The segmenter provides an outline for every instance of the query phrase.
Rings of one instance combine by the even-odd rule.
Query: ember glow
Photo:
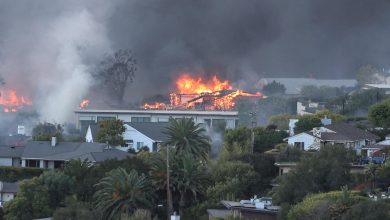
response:
[[[3,108],[3,111],[8,113],[11,112],[17,112],[17,111],[25,106],[30,106],[32,105],[32,101],[28,98],[24,96],[19,96],[15,90],[4,90],[0,92],[0,106],[4,107]]]
[[[80,102],[79,107],[83,109],[87,107],[88,107],[88,106],[90,102],[90,100],[86,99],[84,99]]]
[[[166,104],[164,103],[156,102],[153,104],[149,104],[145,103],[143,107],[145,108],[143,109],[166,109]]]
[[[235,90],[226,79],[225,81],[221,80],[215,75],[208,80],[200,77],[193,77],[187,73],[183,73],[176,81],[176,92],[170,94],[170,105],[164,103],[144,104],[143,109],[186,109],[209,110],[231,110],[234,108],[237,98],[258,99],[263,98],[261,92],[253,93],[246,92],[242,90]]]

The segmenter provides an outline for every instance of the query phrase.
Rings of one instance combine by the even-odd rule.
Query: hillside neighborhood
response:
[[[39,0],[0,1],[0,220],[390,220],[390,28],[390,2],[386,0],[368,1],[344,0],[314,1],[238,0],[172,0],[168,1],[78,0],[59,1]]]

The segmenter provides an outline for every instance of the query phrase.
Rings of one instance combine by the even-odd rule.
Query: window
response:
[[[131,122],[135,123],[150,122],[151,122],[151,118],[149,117],[131,117]]]
[[[137,142],[137,150],[138,150],[142,147],[144,146],[144,142]]]
[[[304,142],[294,142],[294,147],[295,147],[299,149],[304,150]]]
[[[134,141],[132,140],[124,140],[125,143],[123,147],[128,147],[132,148],[134,143]]]
[[[114,120],[117,118],[113,116],[98,116],[97,118],[97,122],[99,122],[105,120]]]
[[[39,168],[40,166],[40,160],[26,160],[26,167],[32,167]]]

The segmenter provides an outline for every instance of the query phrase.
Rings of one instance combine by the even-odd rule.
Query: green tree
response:
[[[55,210],[53,214],[53,219],[56,220],[93,220],[97,218],[96,214],[91,211],[89,205],[85,203],[77,201],[72,197],[67,197],[65,200],[65,207],[62,207]]]
[[[38,141],[50,141],[52,137],[57,137],[57,140],[61,140],[62,138],[63,129],[61,125],[59,124],[54,124],[46,122],[42,123],[40,123],[32,129],[32,136],[33,140]]]
[[[279,131],[267,129],[260,127],[258,127],[254,129],[255,140],[254,141],[254,151],[260,153],[262,153],[273,148],[277,144],[282,143],[284,138],[288,137],[288,136],[287,132],[283,131]]]
[[[176,154],[187,153],[201,159],[206,160],[210,151],[210,140],[206,133],[205,129],[199,126],[199,124],[195,124],[191,118],[185,118],[175,119],[171,118],[168,126],[164,132],[167,136],[167,140],[162,144],[170,147],[174,147]]]
[[[29,180],[24,180],[20,182],[20,190],[17,195],[14,199],[10,201],[5,203],[4,207],[5,219],[16,220],[29,220],[37,218],[43,218],[51,216],[52,211],[49,206],[50,197],[49,196],[48,188],[43,184],[41,178],[35,177]]]
[[[349,183],[351,177],[350,176],[348,165],[352,159],[352,153],[342,145],[326,145],[317,152],[309,154],[305,154],[298,163],[294,171],[280,177],[280,185],[276,190],[273,196],[276,203],[287,203],[294,204],[301,201],[308,193],[326,192],[339,189],[340,187]]]
[[[295,135],[296,134],[301,133],[307,131],[309,131],[315,127],[319,127],[322,126],[321,120],[317,117],[313,115],[302,115],[304,116],[300,116],[298,122],[296,122],[294,130]]]
[[[358,220],[369,220],[386,219],[390,219],[390,200],[388,199],[386,200],[373,201],[369,200],[363,201],[351,207],[342,217],[343,220],[347,220],[351,219]]]
[[[345,109],[346,114],[350,115],[359,116],[367,116],[368,109],[367,107],[377,103],[389,97],[383,90],[375,89],[370,89],[368,90],[363,90],[352,94],[347,102]]]
[[[107,143],[111,146],[115,146],[123,144],[124,140],[123,139],[123,133],[124,133],[126,129],[122,120],[116,119],[108,119],[110,120],[106,120],[100,121],[98,125],[99,129],[97,134],[97,138],[98,142],[103,143]]]
[[[332,123],[334,123],[346,121],[346,117],[342,115],[332,112],[328,110],[323,110],[314,114],[316,118],[322,119],[326,117],[332,120]]]
[[[77,199],[80,201],[89,201],[89,200],[92,196],[94,192],[94,189],[90,186],[94,184],[97,179],[92,177],[92,176],[96,176],[91,171],[95,168],[94,164],[86,160],[83,161],[79,160],[71,160],[67,162],[66,161],[64,168],[64,174],[70,177],[75,183],[72,190],[75,194]]]
[[[242,153],[246,152],[250,152],[251,146],[251,129],[250,129],[246,127],[238,127],[240,128],[231,129],[227,129],[224,134],[224,149],[228,152],[238,151]]]
[[[125,92],[127,87],[133,80],[135,73],[137,69],[136,60],[134,56],[130,50],[119,50],[111,55],[107,55],[105,59],[100,63],[100,70],[95,77],[102,81],[104,86],[106,86],[112,98],[114,98],[117,104],[122,104]]]
[[[152,199],[152,189],[147,177],[143,175],[139,175],[135,170],[131,170],[128,174],[123,168],[118,168],[111,171],[94,186],[98,188],[94,195],[95,207],[103,212],[102,219],[117,219],[121,214],[130,215],[139,208],[150,208]]]
[[[371,65],[364,65],[358,69],[356,76],[357,82],[358,80],[359,85],[362,85],[372,83],[377,83],[379,82],[377,77],[374,75],[379,73],[379,70],[375,67]]]
[[[289,220],[293,220],[328,219],[340,219],[346,211],[350,208],[352,204],[358,203],[367,199],[367,198],[359,195],[358,192],[351,192],[335,191],[330,192],[322,193],[308,195],[303,201],[295,205],[289,210],[287,218]]]
[[[389,128],[390,126],[390,99],[388,99],[384,101],[376,104],[369,107],[368,117],[371,123],[372,123],[376,126],[382,127],[385,128]]]
[[[274,80],[270,83],[264,86],[263,89],[263,93],[267,95],[281,95],[285,94],[286,89],[284,85]]]
[[[63,172],[55,170],[51,170],[46,172],[45,172],[39,177],[42,181],[43,184],[47,187],[49,195],[49,203],[51,208],[54,209],[62,204],[62,203],[65,199],[67,195],[71,194],[71,190],[72,190],[74,185],[74,181],[68,176],[63,173]]]

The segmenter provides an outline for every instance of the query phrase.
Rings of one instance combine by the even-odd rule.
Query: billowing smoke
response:
[[[110,43],[107,37],[105,25],[101,22],[96,11],[92,11],[83,5],[76,7],[75,1],[72,7],[64,4],[61,9],[59,5],[53,6],[51,1],[35,2],[28,1],[26,7],[18,4],[7,4],[9,12],[4,15],[2,20],[8,23],[2,23],[1,43],[0,72],[5,79],[7,88],[17,89],[21,93],[33,98],[34,106],[40,115],[41,120],[52,121],[59,123],[66,122],[73,115],[73,111],[88,92],[93,83],[90,71],[94,69],[93,65],[106,53],[110,52]]]
[[[87,95],[97,94],[89,89],[94,82],[90,74],[104,53],[120,49],[132,49],[137,59],[139,67],[135,78],[126,95],[126,100],[140,100],[151,95],[168,93],[173,86],[174,78],[182,71],[204,74],[219,73],[221,77],[241,85],[257,81],[264,76],[309,76],[323,78],[353,78],[356,70],[359,66],[369,63],[382,68],[389,68],[390,34],[389,22],[390,18],[390,2],[386,0],[371,1],[367,0],[331,0],[327,1],[305,0],[300,1],[252,0],[241,1],[233,0],[209,0],[187,1],[179,0],[135,1],[115,0],[111,1],[97,0],[76,0],[62,1],[40,0],[26,1],[0,1],[0,73],[10,85],[31,96],[43,118],[60,122],[68,119],[80,99]]]

